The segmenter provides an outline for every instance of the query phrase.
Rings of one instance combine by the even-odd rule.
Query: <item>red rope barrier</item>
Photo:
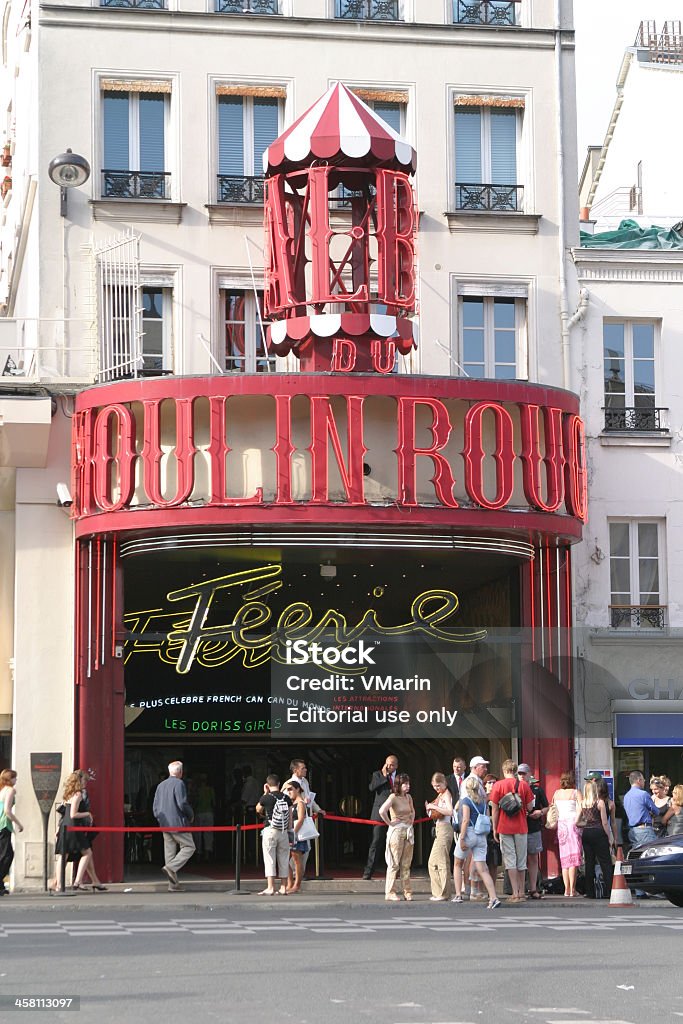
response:
[[[171,827],[149,826],[66,826],[67,830],[71,832],[135,833],[192,832],[235,832],[239,826],[241,831],[254,830],[259,830],[264,827],[264,823],[224,826],[175,826]],[[323,817],[327,820],[358,824],[377,825],[385,825],[383,821],[341,816],[328,813]],[[419,824],[431,820],[426,818],[416,819],[415,824]]]
[[[140,832],[146,833],[181,832],[227,832],[236,831],[238,827],[243,831],[261,829],[265,826],[262,822],[237,826],[207,826],[203,827],[195,826],[176,826],[170,827],[148,826],[124,827],[103,826],[99,827],[93,826],[65,826],[69,832],[95,832],[118,833]]]

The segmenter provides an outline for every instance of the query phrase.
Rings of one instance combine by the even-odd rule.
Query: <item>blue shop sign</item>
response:
[[[683,746],[683,713],[652,713],[646,714],[614,713],[614,746],[619,747],[649,746],[658,747],[674,747]]]

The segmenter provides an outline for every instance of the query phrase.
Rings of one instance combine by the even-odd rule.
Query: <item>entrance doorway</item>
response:
[[[218,743],[190,742],[183,746],[141,742],[127,743],[125,758],[125,799],[127,824],[138,827],[156,824],[151,811],[155,787],[167,774],[167,764],[176,759],[183,761],[190,803],[196,808],[207,799],[206,786],[213,791],[213,814],[215,825],[253,824],[257,820],[250,802],[249,790],[261,793],[266,776],[275,772],[283,782],[288,778],[291,759],[305,759],[311,788],[320,806],[329,814],[347,818],[369,818],[372,805],[369,783],[373,771],[381,767],[390,752],[398,757],[400,770],[410,774],[416,811],[419,818],[426,799],[433,795],[429,781],[434,771],[450,772],[455,755],[470,759],[476,752],[500,761],[510,750],[492,753],[488,741],[474,743],[439,740],[402,740],[382,743],[373,741],[296,744],[267,741]],[[337,821],[331,817],[323,826],[325,870],[340,875],[361,873],[371,838],[370,825]],[[195,836],[197,851],[190,869],[223,878],[232,876],[235,859],[235,832],[216,833],[207,847]],[[146,837],[132,839],[126,846],[126,870],[134,872],[163,863],[161,834],[151,833]],[[259,874],[262,869],[259,832],[246,831],[242,837],[242,860],[246,875]],[[418,830],[414,864],[425,864],[431,843],[428,828]],[[315,856],[312,852],[308,870],[309,877],[316,874]]]

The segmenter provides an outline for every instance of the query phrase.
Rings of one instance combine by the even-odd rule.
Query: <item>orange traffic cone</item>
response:
[[[610,907],[628,907],[635,906],[631,892],[620,869],[623,862],[623,853],[622,848],[620,845],[617,850],[617,855],[614,869],[613,880],[610,897]]]

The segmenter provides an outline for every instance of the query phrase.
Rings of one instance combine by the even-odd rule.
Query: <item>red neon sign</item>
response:
[[[78,519],[101,513],[127,514],[136,509],[172,510],[187,507],[287,506],[373,508],[373,518],[382,518],[382,506],[410,509],[437,507],[458,512],[474,508],[492,512],[526,505],[532,510],[568,516],[582,522],[586,519],[586,474],[584,429],[573,397],[558,391],[554,402],[542,405],[536,397],[540,390],[527,385],[489,385],[471,381],[429,381],[430,394],[420,393],[421,379],[379,376],[368,378],[290,377],[149,382],[131,389],[124,383],[82,393],[73,422],[73,515]],[[253,415],[262,437],[262,480],[247,494],[238,457],[244,446],[244,425],[251,399],[259,403]],[[378,503],[376,490],[366,495],[366,459],[383,469],[382,502]],[[374,401],[383,396],[397,403],[394,422]],[[372,380],[373,393],[359,393],[361,384]],[[426,459],[433,470],[428,482],[422,468]],[[271,397],[270,414],[262,396]],[[484,397],[487,390],[496,392],[496,399]],[[310,393],[301,395],[303,380]],[[463,439],[460,452],[454,438]],[[519,459],[522,473],[514,472]]]

